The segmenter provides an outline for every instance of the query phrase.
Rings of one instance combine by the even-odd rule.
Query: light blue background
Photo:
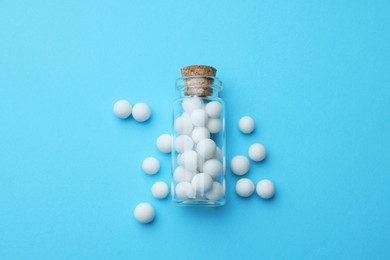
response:
[[[0,4],[0,259],[296,259],[390,259],[390,1],[384,1],[119,1],[26,1],[2,0]],[[228,158],[245,153],[252,142],[262,142],[267,146],[269,155],[265,162],[252,165],[248,177],[256,182],[265,177],[273,180],[277,189],[277,196],[269,202],[255,196],[245,199],[238,198],[233,189],[237,178],[228,172],[228,204],[218,209],[183,208],[173,205],[169,200],[157,201],[150,195],[150,186],[157,180],[170,181],[169,156],[159,153],[154,142],[161,133],[170,131],[171,105],[176,95],[173,82],[180,74],[180,67],[192,64],[207,64],[215,66],[224,83],[223,97],[227,104]],[[154,110],[151,120],[142,124],[131,119],[122,121],[114,117],[111,106],[122,97],[134,103],[144,101]],[[132,212],[136,204],[143,201],[152,202],[157,214],[154,224],[142,226],[133,219]],[[162,162],[161,173],[149,177],[140,171],[141,161],[148,156],[157,156]],[[252,115],[258,124],[255,133],[246,137],[239,133],[236,122],[243,115]]]

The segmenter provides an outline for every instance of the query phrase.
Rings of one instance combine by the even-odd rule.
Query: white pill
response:
[[[149,119],[151,115],[151,111],[148,105],[144,103],[136,103],[138,104],[134,105],[132,113],[134,119],[139,122],[143,122]]]
[[[132,111],[132,105],[126,100],[118,100],[114,105],[113,111],[116,116],[122,119],[126,119],[127,118],[131,115]]]
[[[192,184],[188,182],[181,182],[177,184],[175,188],[175,196],[176,196],[180,199],[184,200],[190,198],[195,198],[195,191],[193,188]]]
[[[155,213],[154,209],[151,204],[144,202],[146,203],[142,203],[138,204],[134,210],[134,216],[136,220],[144,224],[149,223],[154,220],[155,214]]]
[[[168,186],[165,182],[161,181],[157,181],[159,182],[155,182],[152,186],[152,190],[151,188],[152,194],[155,198],[162,199],[166,198],[168,196],[169,190]]]
[[[236,184],[236,192],[239,196],[244,197],[248,197],[252,195],[254,191],[254,185],[252,181],[250,179],[246,178],[241,178],[243,179],[238,180]]]
[[[221,174],[223,169],[222,163],[218,160],[214,159],[210,159],[205,162],[203,166],[203,172],[204,172],[210,175],[213,179],[217,179]]]
[[[142,164],[142,168],[144,172],[151,175],[155,174],[159,171],[160,167],[160,163],[159,162],[156,158],[152,157],[149,157],[145,159]]]
[[[216,101],[211,101],[213,102],[209,102],[205,107],[205,109],[207,113],[210,117],[217,118],[221,115],[222,109],[222,104]]]
[[[213,180],[210,175],[209,175],[205,173],[197,173],[193,178],[191,183],[196,193],[203,195],[203,194],[211,189],[213,184]]]
[[[254,161],[258,162],[264,160],[264,159],[266,156],[266,151],[265,146],[259,143],[255,143],[250,146],[248,152],[249,157]]]
[[[210,132],[211,133],[215,134],[219,132],[220,131],[222,127],[222,123],[220,119],[214,118],[209,118],[207,122],[206,126]]]
[[[182,104],[184,111],[189,112],[187,113],[192,113],[195,109],[199,109],[203,107],[203,103],[202,99],[195,97],[189,97],[191,98],[184,99]]]
[[[218,160],[222,160],[223,154],[222,155],[222,150],[218,147],[216,147],[216,149],[215,156],[213,158]]]
[[[174,124],[174,128],[177,133],[184,135],[189,135],[191,134],[193,129],[193,125],[191,121],[191,119],[189,115],[185,113],[181,116],[175,119]]]
[[[159,150],[164,153],[170,153],[172,148],[172,136],[169,134],[163,134],[159,136],[156,142],[156,145]]]
[[[256,191],[259,196],[264,199],[269,199],[273,197],[275,192],[275,188],[273,183],[269,180],[267,179],[265,179],[258,182],[256,187]]]
[[[193,131],[192,130],[192,135],[191,135],[194,142],[197,143],[201,140],[208,138],[210,138],[210,134],[209,130],[205,127],[195,127]]]
[[[190,151],[186,151],[181,155],[180,160],[182,166],[186,169],[191,171],[195,171],[197,168],[197,163],[198,155],[195,151],[191,150]]]
[[[252,118],[248,116],[243,116],[239,121],[239,128],[244,134],[248,134],[252,132],[254,130],[255,126],[254,120]]]
[[[213,182],[212,188],[207,192],[205,194],[206,198],[212,200],[219,200],[224,194],[223,187],[220,183],[216,182]]]
[[[199,141],[196,147],[196,152],[197,150],[198,155],[206,159],[210,159],[211,158],[215,155],[216,145],[214,141],[210,139],[204,139]]]
[[[203,109],[195,109],[191,114],[191,120],[193,125],[197,127],[204,126],[206,125],[208,118],[208,116],[205,110]]]
[[[246,174],[249,170],[250,164],[249,160],[245,156],[239,155],[237,156],[236,156],[231,160],[231,164],[230,164],[232,172],[237,175],[242,175]]]
[[[194,142],[193,142],[192,138],[187,135],[179,135],[175,140],[175,150],[180,153],[184,153],[185,151],[192,150],[193,146],[194,146]]]
[[[185,182],[191,182],[191,181],[193,177],[196,173],[188,170],[181,166],[179,166],[174,170],[173,177],[176,183]]]

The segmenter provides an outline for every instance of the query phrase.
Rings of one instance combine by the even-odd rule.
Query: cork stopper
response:
[[[187,87],[185,88],[184,93],[185,95],[194,96],[198,96],[203,97],[212,95],[212,88],[209,86],[213,84],[214,79],[207,77],[215,77],[217,71],[214,67],[205,65],[192,65],[190,66],[186,66],[181,69],[181,73],[183,77],[191,76],[196,78],[189,78],[185,79],[185,83]]]

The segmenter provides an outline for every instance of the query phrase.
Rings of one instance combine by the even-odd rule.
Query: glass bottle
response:
[[[182,77],[176,80],[176,88],[180,94],[179,98],[174,101],[173,110],[173,134],[172,163],[172,179],[171,188],[172,200],[179,205],[208,206],[221,206],[225,204],[225,108],[223,100],[217,96],[222,89],[222,81],[216,77],[216,69],[210,66],[196,65],[181,68]]]

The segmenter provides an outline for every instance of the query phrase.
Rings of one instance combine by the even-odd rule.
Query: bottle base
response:
[[[174,203],[181,206],[185,206],[210,207],[219,207],[224,205],[225,201],[204,200],[199,200],[193,199],[195,200],[173,200]]]

